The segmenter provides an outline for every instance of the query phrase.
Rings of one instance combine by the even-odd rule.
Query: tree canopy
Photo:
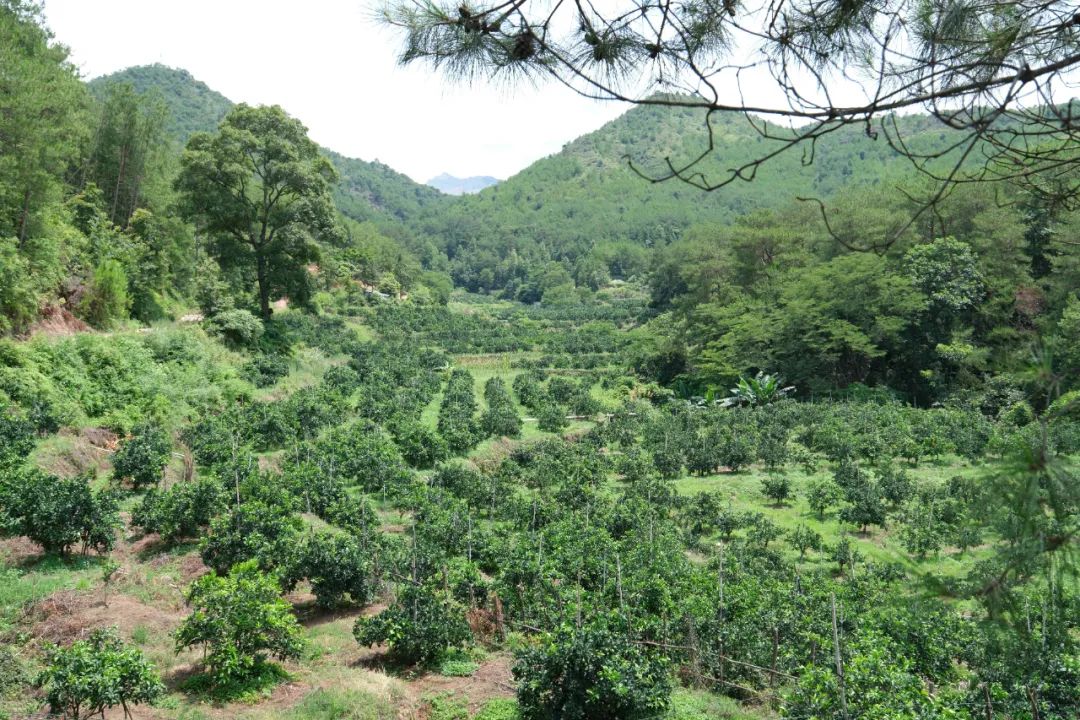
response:
[[[337,176],[328,160],[321,156],[317,145],[307,137],[306,128],[277,106],[255,108],[241,104],[229,111],[216,134],[197,133],[190,138],[181,160],[181,170],[175,184],[181,195],[181,211],[212,236],[211,250],[224,269],[234,269],[256,280],[259,307],[264,319],[271,316],[271,301],[281,293],[299,304],[307,302],[311,293],[307,264],[318,258],[314,239],[332,238],[339,232],[330,189]]]

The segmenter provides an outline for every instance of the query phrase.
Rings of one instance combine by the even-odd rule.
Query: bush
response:
[[[189,588],[187,599],[192,611],[175,633],[176,652],[202,645],[211,679],[218,686],[236,685],[258,674],[268,655],[281,660],[299,657],[302,647],[302,630],[291,612],[291,606],[279,596],[279,588],[276,579],[262,573],[254,560],[236,565],[225,577],[213,571],[195,581]]]
[[[819,519],[823,519],[827,509],[840,502],[843,497],[843,489],[831,479],[815,478],[808,483],[805,493],[806,500],[809,506]]]
[[[291,516],[280,508],[270,506],[260,501],[247,501],[230,512],[214,519],[200,545],[201,556],[205,564],[219,573],[225,573],[236,564],[254,560],[261,569],[268,571],[282,566],[292,555],[302,524],[299,518]]]
[[[412,467],[420,469],[429,469],[439,462],[449,457],[449,445],[439,434],[417,421],[403,421],[395,424],[391,427],[391,431],[405,461]]]
[[[133,488],[138,489],[157,484],[168,461],[172,450],[172,442],[170,436],[159,426],[147,423],[137,426],[133,431],[132,437],[124,441],[112,458],[114,479],[131,481]]]
[[[517,697],[523,720],[635,720],[662,716],[669,706],[672,687],[667,661],[663,656],[628,641],[625,632],[600,619],[580,628],[563,626],[539,647],[527,649],[519,654],[513,673],[518,682]]]
[[[53,713],[60,713],[66,718],[79,719],[104,714],[105,709],[117,706],[123,707],[125,716],[129,714],[129,705],[153,702],[164,694],[165,689],[152,665],[139,650],[123,645],[114,629],[96,629],[87,640],[78,641],[66,648],[54,648],[48,652],[46,660],[47,666],[38,679]]]
[[[0,481],[0,500],[4,507],[4,523],[11,534],[26,536],[43,547],[46,552],[66,554],[77,544],[81,544],[84,552],[91,549],[103,552],[114,547],[116,530],[122,526],[116,496],[106,491],[95,492],[90,488],[87,476],[68,479],[47,475],[35,469],[7,473]]]
[[[123,266],[117,260],[105,259],[94,270],[90,286],[82,300],[81,311],[89,323],[99,328],[106,328],[113,320],[126,318],[132,302],[127,292],[128,282]]]
[[[264,353],[252,357],[245,365],[241,373],[243,377],[257,387],[262,388],[270,387],[282,378],[288,375],[290,368],[289,359],[285,355],[274,353]]]
[[[354,635],[360,645],[370,646],[385,643],[389,649],[388,655],[393,662],[403,665],[425,664],[434,661],[448,649],[463,644],[471,638],[471,632],[465,618],[464,608],[446,591],[428,584],[410,584],[403,585],[391,606],[374,617],[358,619],[354,627]]]
[[[247,310],[239,309],[225,311],[213,316],[208,322],[210,329],[221,337],[229,345],[234,348],[252,348],[261,337],[264,331],[264,325],[256,316]]]
[[[167,542],[174,542],[180,539],[196,537],[227,506],[228,493],[218,479],[202,477],[194,481],[178,483],[163,491],[150,490],[132,513],[132,523],[148,533],[157,533]]]
[[[319,606],[332,607],[341,603],[347,595],[357,605],[365,605],[373,598],[377,585],[374,575],[373,560],[370,554],[364,551],[356,540],[344,534],[323,533],[306,534],[296,553],[296,560],[290,571],[289,582],[302,578],[308,579]]]
[[[561,406],[549,401],[543,401],[537,409],[537,417],[539,430],[556,433],[561,431],[568,427],[569,423],[566,417],[566,410]]]
[[[437,429],[440,434],[444,438],[452,454],[465,454],[481,440],[479,424],[475,416],[477,408],[474,392],[474,377],[466,370],[458,368],[451,373],[439,410]]]
[[[481,418],[481,426],[486,436],[503,437],[518,437],[521,431],[522,423],[505,384],[501,378],[493,377],[486,382],[484,392],[485,400],[488,406]]]
[[[775,504],[781,505],[791,496],[792,486],[790,478],[785,475],[779,474],[770,474],[762,478],[762,487],[764,495],[773,500]]]

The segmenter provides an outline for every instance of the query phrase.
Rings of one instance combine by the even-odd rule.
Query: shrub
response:
[[[440,434],[444,438],[452,454],[463,454],[475,446],[480,439],[480,429],[476,417],[477,406],[474,391],[474,379],[469,371],[458,368],[451,373],[439,410],[437,429]]]
[[[38,679],[52,711],[74,720],[104,714],[105,709],[117,706],[123,707],[125,716],[129,716],[129,705],[153,702],[164,694],[165,689],[152,665],[138,649],[127,647],[119,639],[116,629],[97,629],[85,640],[80,640],[65,648],[55,647],[47,653],[47,666]]]
[[[399,450],[389,435],[371,421],[362,420],[334,428],[322,436],[315,444],[315,454],[326,467],[333,468],[335,475],[341,477],[344,482],[357,485],[369,491],[386,491],[399,488],[409,479],[409,473]]]
[[[281,566],[291,557],[302,524],[299,518],[291,516],[278,507],[273,507],[258,501],[247,501],[229,512],[214,519],[200,545],[201,556],[206,565],[220,573],[225,573],[234,565],[254,559],[261,569],[269,571]]]
[[[412,467],[420,469],[429,469],[439,462],[449,457],[449,447],[446,441],[437,433],[419,422],[410,420],[398,422],[391,427],[391,431],[405,461]]]
[[[319,606],[331,607],[339,605],[347,595],[355,603],[361,605],[368,604],[374,595],[376,587],[372,557],[362,549],[355,539],[347,535],[322,532],[306,535],[296,553],[296,560],[290,571],[290,582],[303,578],[308,579]]]
[[[81,309],[83,314],[92,325],[99,328],[107,327],[113,320],[126,318],[132,302],[127,292],[128,282],[123,266],[117,260],[105,259],[94,270],[90,286],[83,298]]]
[[[518,415],[512,399],[502,379],[494,376],[486,382],[484,392],[485,400],[488,406],[481,418],[481,426],[485,435],[499,437],[518,437],[521,431],[522,421]]]
[[[546,401],[541,403],[537,411],[538,426],[540,430],[556,433],[562,431],[570,424],[566,417],[566,409],[550,401]]]
[[[256,316],[247,310],[239,309],[235,309],[222,312],[210,318],[208,322],[210,329],[221,337],[229,345],[234,348],[249,348],[254,346],[264,332],[264,325]]]
[[[288,375],[290,369],[288,356],[276,353],[263,353],[252,357],[245,365],[241,373],[243,377],[257,387],[262,388],[270,387],[282,378]]]
[[[805,493],[806,500],[810,508],[820,519],[824,518],[826,510],[839,502],[843,497],[843,489],[832,480],[821,478],[815,478],[808,483]]]
[[[0,499],[6,507],[4,522],[9,532],[27,537],[40,545],[46,552],[66,554],[77,544],[81,543],[84,552],[91,549],[103,552],[113,548],[117,529],[122,526],[116,496],[106,491],[95,492],[90,487],[86,476],[68,479],[47,475],[35,469],[7,473],[0,486]]]
[[[669,705],[672,686],[667,663],[662,655],[627,641],[627,633],[600,619],[579,628],[563,626],[538,647],[527,649],[519,654],[513,673],[518,682],[517,698],[522,720],[636,720],[663,716]]]
[[[132,513],[132,523],[148,533],[157,533],[167,542],[174,542],[180,539],[195,537],[227,506],[228,493],[218,479],[211,477],[202,477],[191,482],[178,483],[163,491],[150,490]]]
[[[788,533],[788,539],[790,543],[800,554],[800,558],[805,557],[807,550],[818,550],[821,548],[822,538],[820,534],[805,525],[800,525]]]
[[[403,665],[424,664],[435,660],[449,648],[458,646],[472,638],[466,619],[464,609],[447,591],[428,584],[409,584],[400,589],[394,603],[379,614],[370,618],[359,618],[354,627],[354,636],[361,645],[369,646],[384,643],[388,646],[390,660]]]
[[[775,504],[782,505],[791,495],[792,486],[790,478],[785,475],[779,474],[770,474],[762,478],[762,487],[764,495],[773,500]]]
[[[157,484],[168,461],[172,450],[172,442],[170,436],[159,426],[147,423],[136,426],[131,437],[123,442],[112,459],[114,477],[119,480],[129,480],[135,489]]]
[[[249,561],[235,566],[226,577],[212,571],[197,580],[189,587],[187,601],[193,610],[174,634],[177,652],[196,646],[203,646],[210,676],[216,685],[223,686],[240,683],[258,674],[268,655],[281,660],[299,657],[302,646],[302,630],[291,612],[291,606],[280,597],[277,580],[259,571],[256,561]]]

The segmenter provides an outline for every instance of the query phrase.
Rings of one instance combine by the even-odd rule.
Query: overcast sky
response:
[[[488,175],[505,178],[624,112],[625,106],[586,100],[557,85],[510,90],[481,85],[453,85],[421,65],[403,69],[396,65],[398,41],[392,32],[373,22],[373,0],[45,0],[47,19],[58,40],[72,48],[72,58],[87,79],[135,65],[157,63],[183,68],[235,102],[280,105],[307,125],[313,139],[330,149],[366,160],[379,160],[421,182],[443,171],[459,176]]]

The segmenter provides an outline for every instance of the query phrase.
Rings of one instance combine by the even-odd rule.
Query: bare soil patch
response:
[[[53,643],[66,644],[85,637],[95,629],[116,626],[123,635],[128,635],[137,627],[144,627],[156,636],[167,636],[179,625],[184,616],[183,611],[165,609],[148,605],[126,595],[111,595],[108,599],[108,605],[104,605],[102,592],[83,593],[62,590],[34,604],[28,612],[29,619],[33,622],[32,633],[35,638]]]
[[[53,337],[60,337],[73,335],[77,333],[91,331],[91,327],[81,320],[77,318],[65,308],[55,305],[51,305],[42,309],[39,320],[32,325],[29,330],[29,335],[43,335]]]
[[[511,671],[512,658],[504,654],[497,654],[489,657],[471,677],[448,677],[436,674],[426,674],[407,686],[421,698],[453,692],[455,697],[465,698],[470,713],[475,713],[492,699],[514,697],[515,688]]]
[[[10,567],[21,566],[29,563],[43,554],[42,549],[35,543],[23,536],[0,540],[0,563]]]

